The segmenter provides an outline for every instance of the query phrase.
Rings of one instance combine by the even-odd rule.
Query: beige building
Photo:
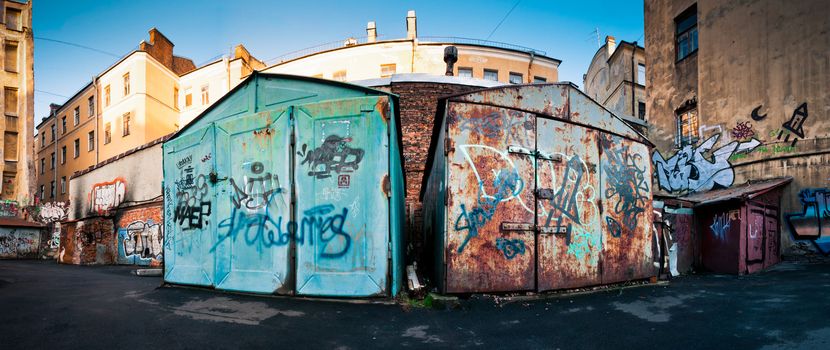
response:
[[[367,26],[367,37],[359,39],[353,38],[290,53],[277,58],[264,72],[302,75],[342,81],[356,81],[389,77],[401,73],[424,73],[434,75],[445,75],[444,49],[449,46],[455,46],[459,54],[453,68],[454,75],[516,84],[550,82],[558,81],[558,67],[561,61],[547,56],[544,52],[515,45],[481,40],[447,37],[418,37],[416,11],[409,11],[406,20],[407,38],[378,40],[376,22],[369,22]]]
[[[4,97],[0,103],[5,116],[0,125],[2,132],[1,152],[3,157],[2,184],[2,200],[15,200],[24,205],[31,202],[34,184],[31,180],[32,168],[33,123],[34,117],[33,36],[31,28],[32,13],[30,1],[3,1],[3,17],[4,24],[0,30],[3,43],[3,63],[2,80],[4,91]]]
[[[636,43],[622,41],[617,43],[614,37],[608,36],[603,46],[596,52],[586,73],[583,77],[584,91],[595,100],[618,115],[632,117],[641,120],[646,120],[646,77],[645,54],[644,48]]]
[[[828,220],[827,207],[830,202],[830,182],[827,171],[830,167],[830,39],[830,8],[826,1],[749,0],[740,2],[709,0],[645,1],[645,27],[648,92],[646,103],[650,137],[659,150],[653,154],[656,188],[675,194],[704,191],[772,177],[793,176],[793,181],[784,190],[780,209],[776,214],[781,227],[782,250],[786,253],[794,240],[811,246],[809,241],[830,243],[830,230],[818,220]]]
[[[149,32],[149,41],[142,41],[137,50],[131,52],[104,71],[61,106],[55,105],[50,115],[38,124],[35,144],[37,179],[36,193],[43,202],[65,202],[69,197],[69,180],[78,172],[95,166],[125,152],[147,144],[177,130],[222,96],[257,68],[262,68],[263,64],[250,55],[242,45],[237,46],[230,57],[226,57],[197,68],[191,60],[173,54],[174,44],[154,27]]]

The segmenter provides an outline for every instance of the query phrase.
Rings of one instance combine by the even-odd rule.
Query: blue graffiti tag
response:
[[[615,219],[607,215],[606,219],[606,223],[612,237],[617,238],[621,237],[622,229],[620,223]]]
[[[507,239],[499,237],[495,241],[497,249],[501,251],[504,255],[506,259],[511,260],[518,255],[522,255],[526,252],[525,242],[520,239]]]
[[[223,242],[228,239],[235,241],[241,235],[248,245],[258,245],[263,248],[286,246],[292,239],[298,244],[314,244],[315,237],[321,246],[320,258],[336,258],[341,257],[347,253],[351,245],[351,236],[342,230],[348,215],[348,208],[342,208],[342,213],[336,213],[334,205],[328,204],[313,207],[303,212],[304,216],[300,223],[288,221],[283,228],[283,217],[272,218],[267,211],[263,214],[257,213],[249,214],[242,210],[233,209],[231,217],[222,221],[218,225],[219,232],[226,228],[225,233],[221,235],[210,251],[212,252]],[[328,244],[338,236],[342,238],[342,247],[339,251],[326,252]]]
[[[622,225],[632,231],[637,225],[637,217],[645,211],[644,207],[648,199],[649,188],[645,174],[646,166],[638,166],[637,162],[642,160],[642,155],[629,153],[629,146],[625,146],[606,152],[607,160],[603,168],[607,174],[607,186],[605,190],[605,197],[612,200],[616,197],[613,209],[615,213],[622,216]],[[611,145],[610,140],[606,140],[606,147]],[[616,227],[620,227],[619,222]]]
[[[544,226],[549,228],[556,212],[556,231],[559,232],[561,227],[566,227],[565,239],[566,245],[570,245],[572,227],[570,223],[566,223],[565,218],[579,225],[580,221],[576,197],[579,191],[581,185],[584,172],[582,161],[578,155],[574,155],[568,162],[565,170],[562,176],[562,183],[558,190],[550,201],[553,210],[550,211]],[[576,179],[572,183],[569,180],[572,176]]]
[[[715,215],[714,221],[710,227],[713,233],[717,239],[721,240],[725,239],[728,231],[730,227],[731,223],[729,219],[724,213],[720,215]]]
[[[786,214],[785,218],[791,233],[796,240],[807,240],[811,241],[817,250],[825,255],[830,255],[830,189],[822,188],[810,188],[800,191],[799,196],[803,208],[801,213]]]
[[[519,193],[523,186],[516,170],[512,170],[508,171],[502,170],[497,175],[493,183],[496,190],[492,196],[483,195],[478,198],[479,206],[474,208],[468,213],[465,204],[460,204],[461,212],[456,221],[454,227],[457,232],[467,231],[466,237],[457,250],[458,253],[462,253],[470,239],[478,236],[480,228],[490,221],[494,214],[499,203],[503,200]],[[465,220],[466,225],[461,226],[461,219]],[[482,184],[479,189],[483,189]]]

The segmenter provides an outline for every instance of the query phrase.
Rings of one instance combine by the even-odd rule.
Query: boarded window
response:
[[[5,21],[7,29],[15,30],[20,32],[22,29],[21,16],[21,12],[19,9],[9,8],[7,6],[5,16]]]
[[[396,64],[383,64],[379,67],[381,68],[381,72],[380,76],[383,78],[389,77],[394,74],[396,73]]]
[[[18,42],[7,41],[4,46],[4,70],[11,72],[18,72]]]
[[[5,109],[4,113],[7,115],[14,115],[14,116],[18,115],[18,89],[9,87],[5,87],[4,92],[4,109]]]
[[[699,123],[697,109],[695,108],[691,108],[677,114],[677,137],[676,142],[678,146],[692,145],[696,144],[699,139]]]
[[[18,133],[16,132],[6,131],[4,134],[4,159],[7,161],[18,161]]]
[[[9,131],[17,131],[18,129],[18,117],[16,116],[11,116],[7,115],[6,117],[5,115],[6,126],[6,130]]]
[[[470,67],[459,67],[458,70],[458,76],[461,77],[465,77],[472,78],[473,76],[473,69]]]

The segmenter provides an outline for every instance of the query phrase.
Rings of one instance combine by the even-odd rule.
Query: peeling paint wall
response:
[[[109,218],[97,217],[79,221],[67,223],[62,229],[60,249],[58,259],[59,263],[86,265],[115,264],[116,260],[116,244],[113,221]]]

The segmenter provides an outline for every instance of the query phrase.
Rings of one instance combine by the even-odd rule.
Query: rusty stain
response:
[[[382,191],[386,197],[391,197],[391,185],[390,178],[388,174],[387,174],[383,176],[382,185]]]
[[[389,103],[388,98],[384,97],[380,97],[382,98],[378,98],[375,106],[375,110],[378,111],[384,123],[388,123],[390,118]]]

